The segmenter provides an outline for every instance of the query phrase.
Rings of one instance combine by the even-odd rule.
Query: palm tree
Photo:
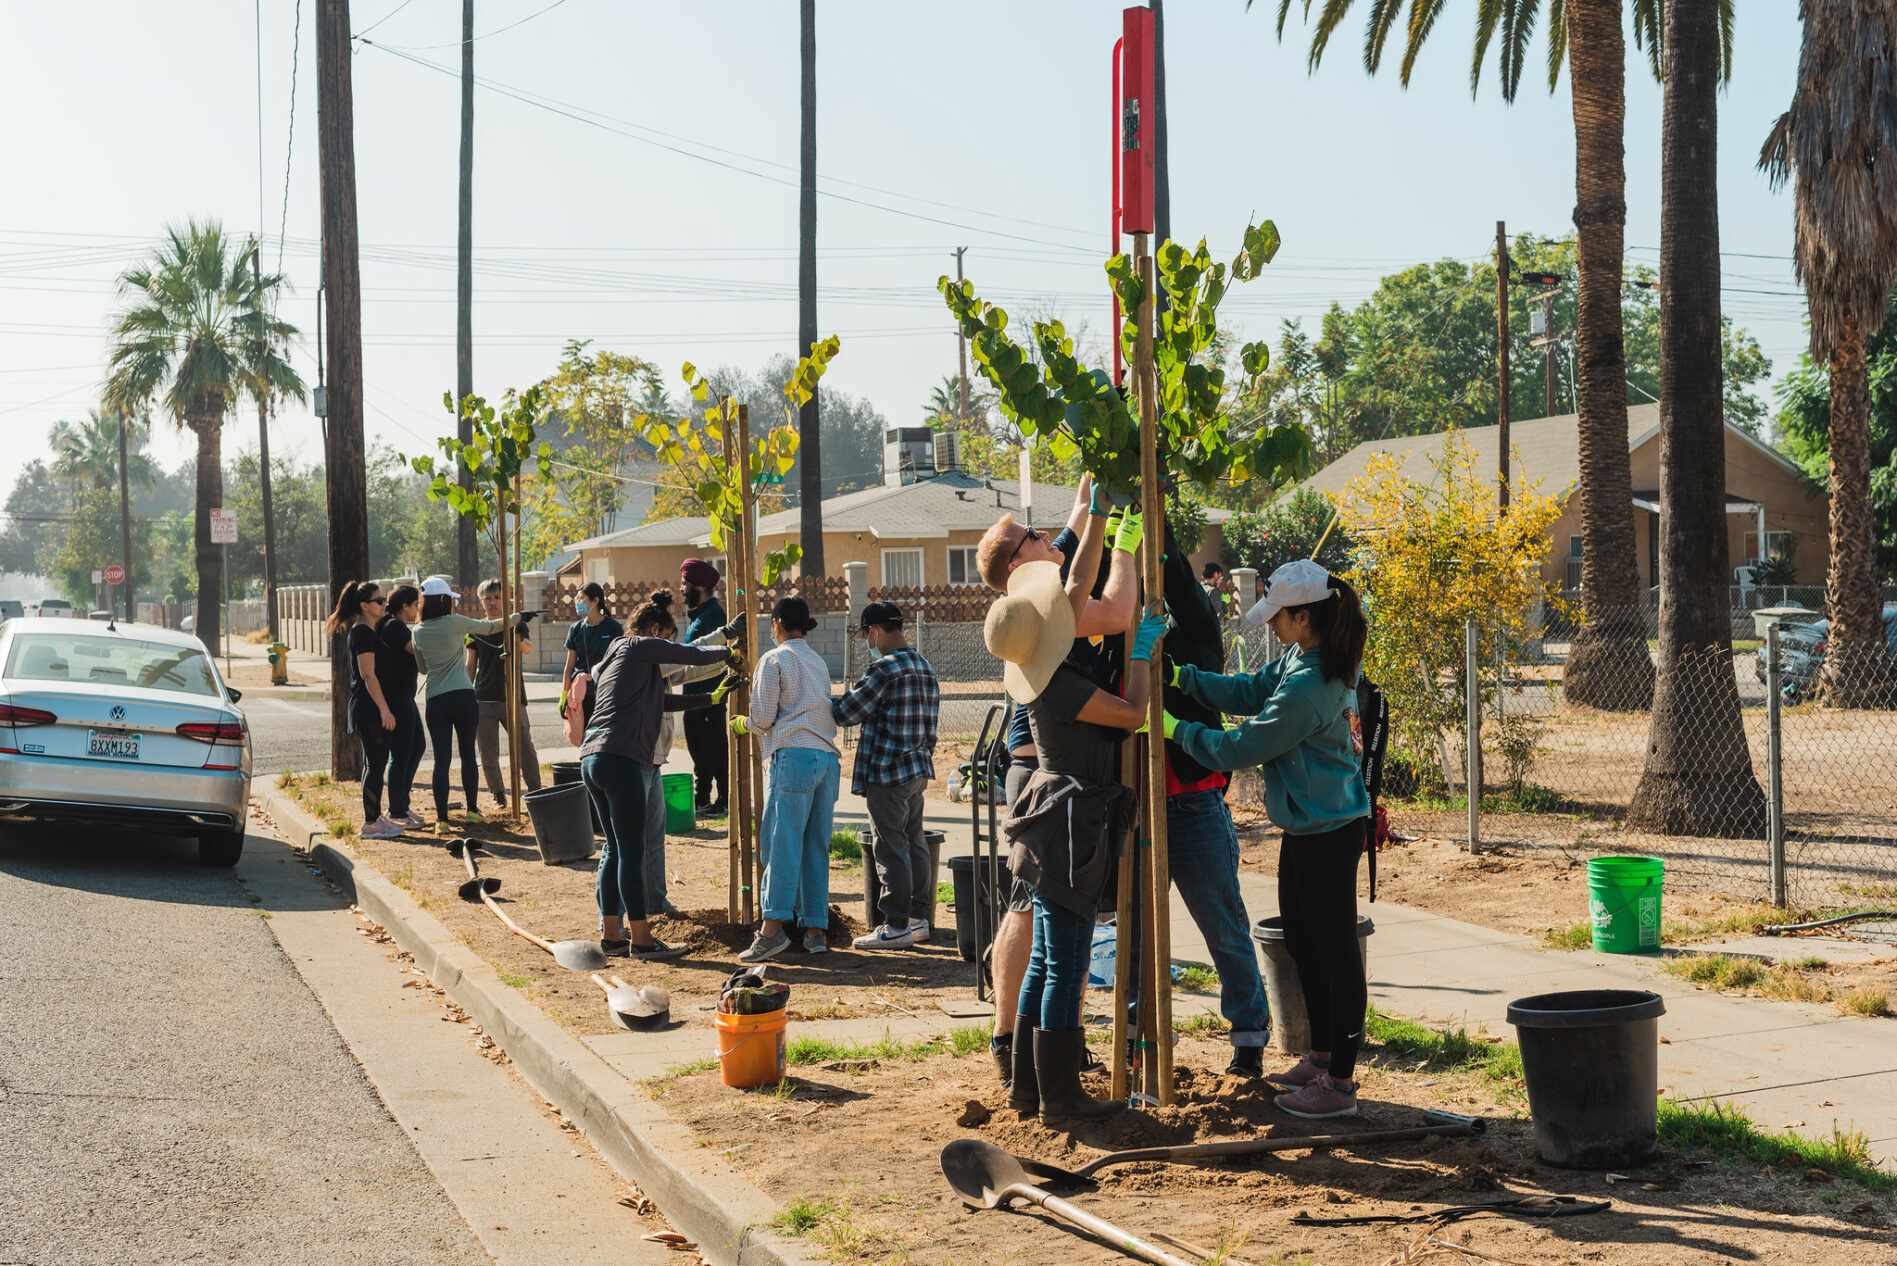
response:
[[[985,420],[993,401],[992,392],[970,386],[966,418],[962,417],[960,395],[962,380],[958,375],[948,375],[931,387],[924,406],[925,420],[932,423],[939,422],[952,429],[986,430]]]
[[[1766,818],[1764,794],[1754,776],[1732,667],[1726,519],[1716,125],[1721,49],[1718,0],[1667,0],[1665,16],[1662,137],[1661,286],[1661,593],[1658,672],[1645,768],[1627,808],[1627,826],[1660,834],[1762,838]]]
[[[1623,0],[1555,0],[1550,4],[1546,66],[1549,91],[1557,90],[1562,65],[1568,63],[1576,144],[1577,311],[1576,315],[1577,405],[1582,475],[1579,486],[1583,547],[1582,586],[1587,622],[1577,637],[1564,676],[1564,693],[1575,702],[1613,710],[1641,710],[1652,700],[1653,668],[1648,656],[1634,541],[1627,428],[1627,386],[1621,303],[1625,217]],[[1471,95],[1477,90],[1489,48],[1496,44],[1502,97],[1514,101],[1540,10],[1539,4],[1478,4],[1471,72]],[[1367,72],[1376,74],[1403,7],[1401,0],[1370,0],[1361,55]],[[1405,28],[1408,40],[1398,71],[1407,88],[1421,49],[1446,7],[1446,0],[1413,0]],[[1662,0],[1632,0],[1635,43],[1646,50],[1656,78],[1660,75]],[[1352,0],[1329,0],[1314,22],[1308,65],[1314,72]],[[1721,11],[1725,73],[1730,71],[1730,9]],[[1282,39],[1292,0],[1280,0],[1276,30]]]
[[[816,79],[815,0],[800,0],[800,188],[799,211],[799,318],[798,357],[807,356],[818,339],[816,296]],[[823,488],[820,447],[820,397],[814,386],[809,400],[802,405],[798,416],[800,483],[800,534],[803,553],[799,571],[802,576],[819,577],[825,574],[822,510]]]
[[[109,491],[118,485],[120,415],[103,416],[96,410],[89,410],[85,422],[55,421],[48,441],[53,455],[52,473],[69,484],[75,499],[81,491]],[[144,451],[149,441],[149,420],[133,417],[127,425],[127,481],[145,487],[155,479],[158,467]]]
[[[219,631],[220,556],[210,537],[210,509],[223,505],[221,431],[225,415],[255,383],[268,382],[278,391],[301,395],[303,383],[279,352],[295,328],[269,314],[271,296],[282,286],[282,276],[252,271],[255,242],[234,243],[215,221],[193,222],[167,229],[167,240],[147,264],[128,270],[119,279],[119,292],[129,303],[114,322],[105,399],[107,407],[140,414],[156,399],[177,425],[191,431],[197,439],[196,553],[197,589],[196,632],[207,645],[215,645]]]
[[[1824,670],[1828,698],[1844,706],[1867,706],[1877,693],[1885,655],[1874,570],[1874,535],[1869,468],[1870,385],[1866,360],[1867,342],[1881,325],[1897,264],[1897,103],[1890,90],[1897,19],[1888,5],[1855,0],[1829,0],[1823,5],[1800,4],[1803,34],[1798,81],[1791,107],[1771,129],[1758,162],[1776,189],[1795,176],[1795,263],[1809,299],[1812,357],[1827,362],[1829,381],[1829,569],[1826,600],[1831,632]]]

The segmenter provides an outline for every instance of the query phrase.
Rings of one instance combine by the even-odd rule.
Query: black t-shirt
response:
[[[376,663],[376,671],[385,699],[393,710],[403,701],[412,702],[416,693],[419,676],[419,666],[411,650],[412,634],[410,627],[396,615],[390,614],[376,627],[380,643]]]
[[[468,636],[467,643],[475,650],[476,660],[474,685],[478,702],[503,702],[503,671],[501,654],[501,634]],[[516,641],[525,640],[525,630],[517,626],[515,632]],[[524,700],[524,679],[521,684],[521,696]]]
[[[573,621],[564,646],[575,654],[575,670],[597,675],[599,665],[612,642],[624,634],[623,626],[614,617],[606,616],[596,626],[583,619]]]
[[[1122,735],[1120,731],[1078,721],[1078,715],[1099,687],[1085,672],[1064,661],[1039,696],[1026,707],[1042,771],[1071,776],[1088,786],[1104,786],[1118,781],[1118,740]]]
[[[369,653],[375,656],[376,671],[380,674],[381,642],[374,628],[359,622],[349,628],[346,639],[347,655],[350,673],[349,700],[352,710],[368,712],[374,710],[374,704],[360,671],[359,655]]]

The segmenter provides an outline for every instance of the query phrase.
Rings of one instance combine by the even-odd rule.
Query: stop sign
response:
[[[110,564],[103,569],[105,583],[116,586],[124,583],[126,573],[123,566],[119,564]]]

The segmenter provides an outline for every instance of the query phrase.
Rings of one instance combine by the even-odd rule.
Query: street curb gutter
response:
[[[278,787],[274,777],[255,780],[252,795],[366,915],[381,924],[438,987],[482,1026],[542,1096],[578,1125],[609,1164],[644,1192],[713,1266],[809,1266],[813,1262],[796,1243],[767,1229],[777,1206],[741,1173],[700,1146],[690,1132],[600,1057],[500,979],[491,967],[404,892],[357,857]]]

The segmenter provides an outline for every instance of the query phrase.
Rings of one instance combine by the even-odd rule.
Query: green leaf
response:
[[[1247,374],[1255,377],[1266,372],[1270,363],[1270,349],[1268,343],[1262,340],[1246,344],[1241,348],[1240,361]]]

